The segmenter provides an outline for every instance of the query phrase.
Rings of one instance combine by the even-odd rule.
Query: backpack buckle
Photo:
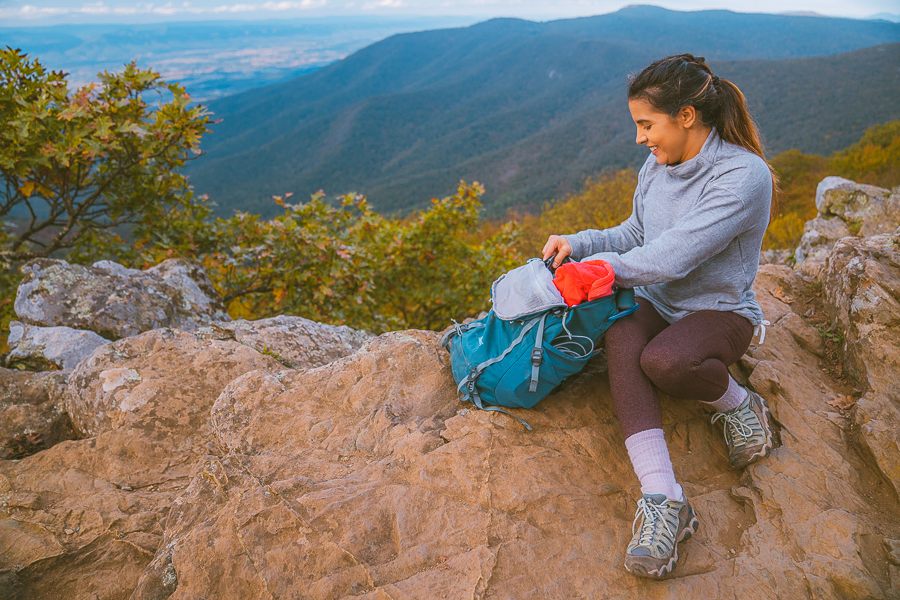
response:
[[[532,348],[531,358],[532,366],[539,367],[542,363],[542,350],[538,348]]]

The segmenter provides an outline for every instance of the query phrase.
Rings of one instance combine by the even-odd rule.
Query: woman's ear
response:
[[[687,106],[680,109],[677,118],[680,125],[686,129],[690,129],[692,127],[698,122],[696,109],[692,106]]]

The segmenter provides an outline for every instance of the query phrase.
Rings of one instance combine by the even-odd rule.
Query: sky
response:
[[[544,20],[610,13],[636,1],[618,0],[445,0],[194,0],[154,1],[114,0],[0,0],[0,26],[20,26],[65,23],[129,23],[217,19],[246,20],[334,16],[437,16],[448,15],[484,18],[502,16]],[[725,9],[740,12],[771,13],[798,12],[813,12],[824,15],[864,18],[881,13],[900,14],[900,0],[744,0],[653,0],[647,3],[675,10],[691,11],[709,9]]]

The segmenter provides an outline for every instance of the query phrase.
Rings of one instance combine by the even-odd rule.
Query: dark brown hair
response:
[[[765,159],[759,131],[749,112],[745,97],[736,85],[730,81],[715,76],[703,57],[697,58],[690,54],[679,54],[656,60],[637,75],[630,78],[628,90],[628,100],[644,99],[656,110],[674,118],[682,108],[690,106],[695,109],[702,124],[715,127],[722,139],[745,149]],[[771,169],[773,186],[771,217],[777,213],[776,197],[779,190],[777,176]]]

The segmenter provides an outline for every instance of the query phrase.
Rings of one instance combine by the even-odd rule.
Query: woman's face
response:
[[[629,100],[629,109],[637,128],[636,143],[640,145],[646,145],[654,155],[659,164],[676,165],[691,157],[685,155],[688,153],[690,126],[693,122],[692,117],[689,124],[685,119],[684,110],[673,118],[666,114],[655,110],[645,98]]]

